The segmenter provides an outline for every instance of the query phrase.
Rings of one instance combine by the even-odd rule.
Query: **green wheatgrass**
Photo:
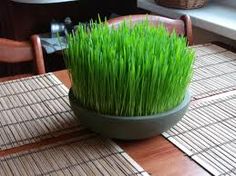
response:
[[[101,23],[90,22],[90,29],[81,24],[79,25],[75,33],[68,36],[68,48],[65,52],[66,56],[66,64],[71,76],[73,92],[79,103],[86,108],[104,114],[124,116],[142,116],[155,114],[169,110],[175,107],[181,103],[184,97],[187,88],[192,76],[193,68],[194,55],[193,51],[186,46],[186,39],[181,36],[177,36],[175,32],[169,34],[163,26],[155,27],[149,25],[147,21],[130,27],[130,23],[126,21],[116,29],[111,28],[105,23]]]

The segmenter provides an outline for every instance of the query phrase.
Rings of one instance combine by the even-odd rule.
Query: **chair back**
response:
[[[4,77],[0,76],[0,81],[3,81],[15,79],[34,75],[41,74],[45,73],[45,68],[44,64],[43,53],[41,44],[40,39],[38,35],[34,35],[32,36],[31,37],[31,41],[16,41],[8,39],[0,38],[0,62],[2,66],[10,68],[12,68],[7,70],[15,70],[13,71],[6,71],[9,73],[4,73]],[[24,64],[29,64],[31,68],[26,68],[25,70]],[[27,73],[23,73],[26,71],[27,69]],[[13,74],[15,75],[10,75]]]
[[[111,25],[116,28],[117,27],[125,20],[129,21],[130,20],[132,24],[136,24],[141,22],[147,19],[151,26],[152,25],[157,26],[161,24],[165,26],[168,31],[171,32],[175,30],[178,35],[182,35],[186,37],[188,44],[188,45],[192,45],[193,41],[192,32],[192,25],[190,17],[188,15],[184,15],[182,16],[178,19],[172,19],[160,16],[154,15],[131,15],[127,16],[122,16],[118,17],[108,20],[108,24]]]

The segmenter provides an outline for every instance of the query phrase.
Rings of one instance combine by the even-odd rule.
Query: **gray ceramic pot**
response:
[[[184,115],[188,107],[191,98],[188,91],[187,92],[184,99],[181,104],[172,110],[154,115],[146,116],[114,116],[101,114],[94,112],[82,107],[77,103],[71,90],[70,89],[69,96],[70,103],[73,111],[83,125],[87,127],[91,130],[98,133],[111,138],[130,140],[131,139],[142,139],[152,137],[161,133],[167,130],[177,123]]]

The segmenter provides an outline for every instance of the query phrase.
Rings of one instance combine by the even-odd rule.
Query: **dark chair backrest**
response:
[[[45,73],[45,68],[44,64],[43,53],[40,39],[38,35],[35,35],[31,36],[31,41],[16,41],[8,39],[0,38],[0,60],[1,64],[14,65],[19,65],[27,63],[30,63],[32,67],[33,68],[29,69],[29,73],[20,74],[14,75],[9,75],[0,78],[0,81],[5,81],[24,77],[41,74]]]
[[[174,29],[178,35],[182,35],[186,37],[188,44],[188,45],[192,45],[193,41],[192,30],[192,25],[190,17],[188,15],[184,15],[182,16],[178,19],[172,19],[160,16],[154,15],[129,15],[127,16],[122,16],[118,17],[108,20],[108,24],[109,24],[115,27],[118,27],[124,20],[131,21],[133,24],[143,22],[141,21],[148,20],[151,26],[152,25],[157,26],[160,24],[164,25],[169,32],[172,32]]]

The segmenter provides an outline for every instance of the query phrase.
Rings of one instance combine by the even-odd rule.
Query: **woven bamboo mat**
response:
[[[54,137],[74,131],[83,129],[76,120],[70,108],[67,95],[68,94],[68,90],[63,84],[58,81],[56,77],[51,74],[47,74],[42,76],[37,76],[30,78],[1,83],[0,87],[0,148],[1,150],[10,148],[39,141],[47,138]]]
[[[192,102],[188,112],[180,122],[166,133],[163,133],[164,136],[182,150],[194,160],[205,168],[214,175],[235,175],[236,165],[236,91],[232,91],[227,93],[216,96],[204,101],[198,101]]]
[[[195,49],[197,57],[194,66],[194,73],[192,82],[190,86],[190,89],[193,95],[194,100],[207,97],[228,91],[232,90],[236,90],[236,53],[234,53],[218,46],[211,44],[201,45],[193,47]]]
[[[211,44],[201,45],[192,47],[195,49],[197,57],[194,66],[194,76],[190,87],[193,97],[189,110],[181,121],[167,132],[163,133],[164,138],[165,137],[212,174],[219,176],[227,176],[236,175],[236,54],[218,46]]]
[[[29,175],[86,175],[90,176],[95,175],[141,175],[146,176],[148,174],[120,148],[110,140],[101,138],[85,129],[81,126],[74,116],[69,105],[68,98],[68,90],[54,75],[49,73],[49,74],[7,82],[0,83],[0,176],[6,176],[12,175],[16,176]]]
[[[33,150],[15,154],[0,158],[0,176],[6,176],[10,175],[19,176],[26,175],[30,176],[35,175],[47,176],[66,175],[71,175],[75,176],[77,175],[100,176],[108,175],[115,176],[130,175],[147,176],[148,174],[119,147],[108,139],[104,139],[100,137],[93,137],[89,137],[79,138],[48,146],[43,147],[39,149],[33,149]]]

